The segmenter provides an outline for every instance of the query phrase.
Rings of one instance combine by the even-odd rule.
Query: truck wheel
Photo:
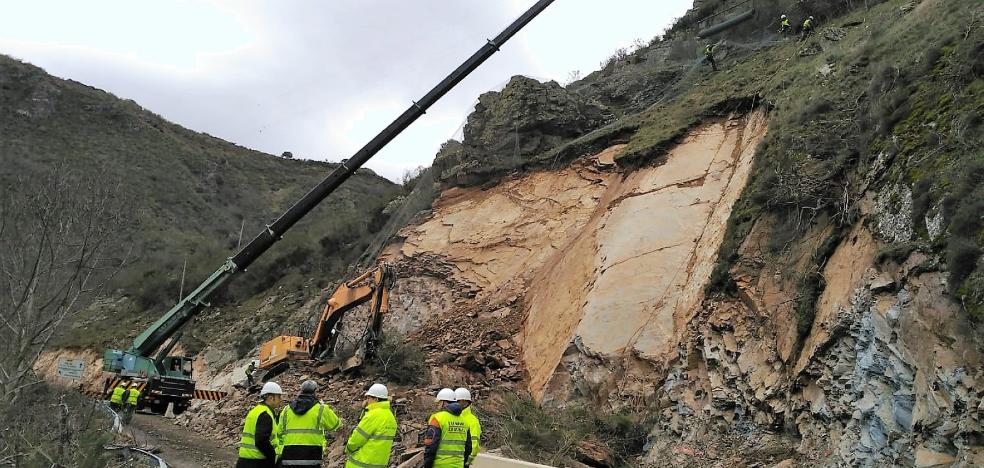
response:
[[[149,405],[150,411],[155,414],[162,415],[166,412],[167,406],[167,402],[162,402],[160,403],[153,403]]]
[[[181,404],[175,403],[173,407],[173,412],[175,416],[182,414],[186,409],[187,411],[188,405],[186,404]]]

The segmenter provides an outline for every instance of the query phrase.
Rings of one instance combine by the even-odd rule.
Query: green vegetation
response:
[[[600,447],[610,454],[610,461],[617,466],[634,466],[634,457],[642,453],[653,417],[649,411],[606,413],[584,407],[575,407],[563,409],[546,408],[534,401],[529,395],[507,394],[491,408],[477,413],[483,422],[483,439],[490,439],[490,445],[500,447],[507,456],[558,466],[572,460],[586,462],[579,445],[585,443]]]
[[[336,166],[328,163],[281,158],[246,149],[207,135],[181,128],[129,102],[90,87],[49,76],[36,67],[0,55],[0,150],[5,162],[0,168],[0,183],[19,190],[13,181],[26,174],[47,174],[59,166],[118,185],[134,228],[118,249],[129,265],[114,279],[114,298],[84,312],[75,328],[67,329],[58,340],[61,345],[98,347],[110,343],[121,345],[178,300],[183,270],[185,294],[238,249]],[[243,316],[247,311],[234,308],[255,295],[275,286],[295,290],[305,285],[322,286],[332,283],[363,251],[386,220],[381,210],[400,192],[400,187],[368,171],[360,171],[212,302],[226,307],[226,316]],[[209,342],[213,336],[199,336],[200,341]]]
[[[428,368],[425,362],[425,355],[422,349],[399,336],[384,335],[377,347],[375,353],[368,364],[367,371],[370,375],[381,376],[389,381],[401,384],[419,384],[428,381]]]
[[[102,446],[112,441],[110,430],[112,422],[93,402],[73,389],[62,389],[43,382],[31,386],[30,396],[19,400],[16,406],[6,399],[0,403],[0,416],[3,420],[3,431],[0,437],[0,464],[7,466],[50,466],[88,468],[96,468],[107,466],[108,461]]]

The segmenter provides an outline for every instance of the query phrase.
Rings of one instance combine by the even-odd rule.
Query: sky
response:
[[[532,0],[123,0],[0,0],[0,52],[42,67],[55,76],[72,79],[134,101],[173,122],[251,148],[277,155],[287,151],[300,158],[336,161],[349,157],[410,105],[533,4]],[[659,34],[690,7],[692,0],[558,0],[365,166],[395,181],[408,169],[429,165],[441,144],[457,135],[481,93],[500,89],[514,74],[566,83],[572,70],[587,75],[618,48],[631,46],[636,39],[649,40]]]

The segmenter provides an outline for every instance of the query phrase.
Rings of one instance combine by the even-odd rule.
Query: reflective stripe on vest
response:
[[[279,465],[286,466],[322,466],[322,460],[281,460]]]
[[[431,419],[436,419],[440,425],[441,436],[437,450],[434,464],[434,468],[457,467],[463,466],[465,461],[464,456],[469,431],[465,420],[459,415],[455,415],[447,411],[441,411],[432,415]]]
[[[347,465],[351,464],[361,468],[387,468],[389,463],[380,465],[378,464],[373,464],[362,462],[356,459],[350,455],[347,460]]]
[[[272,410],[264,404],[259,404],[250,410],[245,419],[244,426],[239,445],[238,454],[240,458],[247,459],[266,459],[265,455],[260,451],[256,444],[255,436],[257,420],[260,414],[266,413],[271,419],[271,443],[277,451],[278,444],[277,441],[279,436],[278,426],[274,423],[275,419]]]

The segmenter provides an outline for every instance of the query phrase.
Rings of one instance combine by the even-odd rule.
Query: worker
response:
[[[129,424],[132,419],[134,412],[136,411],[140,395],[139,382],[131,382],[130,387],[126,395],[124,415],[124,423]]]
[[[465,421],[469,430],[471,439],[466,456],[465,467],[473,465],[480,449],[481,426],[477,417],[473,414],[471,406],[472,404],[472,397],[470,391],[465,388],[458,388],[454,390],[457,403],[462,407],[462,411],[461,416]]]
[[[282,446],[281,461],[282,465],[322,466],[323,452],[327,444],[326,436],[324,431],[335,431],[341,426],[341,422],[330,406],[318,400],[316,396],[318,385],[314,380],[307,380],[302,383],[299,396],[282,410],[279,417],[279,423],[280,445]]]
[[[254,385],[253,374],[255,371],[257,364],[257,360],[251,360],[247,366],[245,370],[245,375],[248,383],[248,387],[252,387]]]
[[[279,441],[280,437],[278,425],[276,423],[275,412],[282,403],[282,389],[276,382],[266,382],[260,390],[260,402],[250,410],[245,419],[238,452],[237,468],[271,468],[275,467],[278,454],[280,450]]]
[[[786,14],[782,14],[780,19],[780,23],[779,32],[782,36],[788,34],[791,30],[791,24],[789,19]]]
[[[711,64],[712,70],[717,71],[716,64],[713,54],[713,51],[715,47],[713,44],[709,43],[705,46],[704,53],[705,61]]]
[[[439,390],[436,399],[440,409],[430,416],[425,436],[424,468],[455,468],[464,467],[466,447],[471,445],[470,432],[465,421],[461,416],[462,407],[457,403],[454,390],[446,388]]]
[[[813,24],[814,16],[809,16],[804,22],[802,26],[802,39],[805,39],[812,35],[814,31],[814,22]]]
[[[123,408],[124,398],[124,393],[126,392],[127,388],[126,382],[120,382],[113,390],[110,400],[110,407],[115,411],[119,412]]]
[[[388,467],[391,450],[398,426],[390,404],[387,386],[376,382],[364,393],[363,413],[357,426],[353,431],[344,447],[347,458],[345,468]]]

